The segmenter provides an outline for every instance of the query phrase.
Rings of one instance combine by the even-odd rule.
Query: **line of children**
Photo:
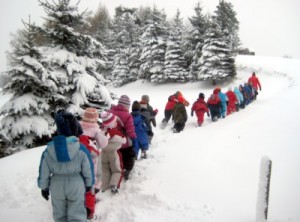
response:
[[[38,185],[41,189],[43,197],[48,201],[51,190],[54,221],[60,221],[66,218],[81,221],[91,218],[90,210],[85,208],[88,202],[83,199],[85,195],[95,188],[95,192],[100,190],[100,179],[99,166],[101,166],[102,178],[102,184],[101,188],[103,192],[109,188],[113,194],[118,193],[123,176],[127,180],[134,165],[134,161],[138,156],[140,148],[142,152],[141,158],[146,158],[149,145],[154,134],[151,125],[156,126],[155,117],[157,113],[149,104],[149,95],[143,95],[140,102],[136,101],[132,104],[132,112],[128,113],[131,103],[128,96],[122,94],[116,106],[112,106],[110,110],[101,114],[103,129],[106,135],[101,131],[97,122],[99,116],[95,108],[87,108],[79,125],[73,115],[65,112],[55,114],[55,120],[59,136],[53,138],[42,155],[38,180]],[[254,72],[248,82],[233,89],[229,88],[227,93],[222,93],[220,88],[216,88],[205,103],[205,94],[200,93],[197,100],[193,104],[191,111],[191,116],[196,113],[198,127],[203,124],[205,112],[213,122],[220,118],[238,111],[256,99],[258,89],[262,90],[261,85]],[[166,105],[164,123],[167,123],[172,116],[174,123],[173,132],[177,133],[183,130],[188,117],[186,108],[189,104],[180,91],[170,96]],[[92,155],[88,151],[80,142],[78,138],[82,134],[96,143]],[[68,195],[72,191],[77,195]]]

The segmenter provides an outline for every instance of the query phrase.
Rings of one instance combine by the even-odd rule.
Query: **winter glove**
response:
[[[150,130],[147,132],[148,136],[153,137],[154,135],[153,131]]]
[[[194,113],[192,110],[191,113],[192,118]]]
[[[87,192],[91,191],[92,187],[91,186],[87,186],[89,187],[86,187],[86,192]]]
[[[207,111],[207,116],[210,117],[210,113],[208,112]]]
[[[48,202],[49,198],[49,194],[50,194],[48,189],[44,190],[41,190],[41,193],[44,199],[46,199]]]
[[[158,109],[154,109],[156,110],[153,110],[154,114],[154,116],[156,116],[158,112]]]

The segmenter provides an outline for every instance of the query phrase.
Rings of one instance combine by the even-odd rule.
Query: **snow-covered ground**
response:
[[[110,222],[210,222],[256,222],[256,210],[261,160],[266,157],[272,160],[272,170],[268,222],[300,222],[300,216],[300,160],[300,136],[300,98],[300,60],[251,56],[239,56],[236,61],[238,68],[238,75],[234,83],[218,85],[226,92],[228,87],[244,83],[254,70],[263,85],[257,100],[246,108],[215,123],[211,123],[207,116],[202,127],[196,127],[196,117],[189,117],[185,130],[178,134],[172,134],[170,122],[165,130],[154,128],[155,137],[151,146],[148,159],[136,161],[135,168],[131,179],[122,185],[118,195],[112,196],[110,192],[101,193],[97,196],[102,200],[97,205],[96,213],[99,218],[95,221]],[[5,222],[52,222],[51,202],[43,199],[37,186],[37,176],[40,157],[44,147],[24,151],[0,160],[0,219]],[[195,83],[158,85],[142,81],[138,81],[120,88],[110,89],[118,95],[126,94],[133,100],[140,100],[143,94],[149,94],[152,107],[160,109],[156,121],[161,123],[165,104],[169,95],[180,90],[189,102],[193,103],[201,92],[205,92],[206,98],[212,93],[213,87],[206,83]],[[8,99],[1,96],[1,105]],[[189,115],[191,106],[187,108]]]

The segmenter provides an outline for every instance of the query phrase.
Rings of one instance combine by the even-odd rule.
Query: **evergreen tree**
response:
[[[46,53],[50,74],[50,78],[56,82],[58,91],[63,97],[64,104],[68,104],[68,110],[74,113],[82,111],[80,107],[89,103],[89,100],[103,101],[109,106],[111,102],[111,98],[109,93],[104,85],[107,81],[104,79],[103,75],[97,72],[105,63],[105,48],[96,40],[89,35],[83,34],[78,31],[83,25],[87,25],[86,17],[90,14],[86,11],[78,13],[78,3],[75,5],[71,5],[71,0],[62,0],[52,1],[52,4],[47,1],[39,0],[40,5],[43,7],[47,15],[47,25],[42,29],[49,41],[51,46]],[[59,105],[57,102],[53,105],[55,109]]]
[[[236,12],[234,11],[232,3],[228,2],[224,0],[220,0],[214,15],[213,18],[214,22],[216,22],[220,27],[222,31],[224,36],[227,38],[231,49],[236,53],[240,44],[240,41],[238,33],[239,31],[239,22],[236,17]]]
[[[199,61],[201,67],[200,71],[198,75],[198,79],[203,80],[207,80],[209,79],[213,81],[211,82],[215,85],[217,80],[220,80],[235,76],[236,74],[235,64],[235,60],[231,50],[226,39],[223,35],[223,33],[220,28],[218,24],[212,23],[210,28],[208,29],[204,45],[202,49],[202,55]]]
[[[138,44],[139,40],[139,28],[137,22],[136,9],[125,8],[121,6],[116,8],[116,12],[113,27],[114,38],[113,39],[113,48],[116,48],[115,52],[113,68],[111,79],[114,83],[114,85],[120,86],[126,83],[131,82],[137,79],[136,65],[138,67],[137,58],[136,52],[135,50]],[[130,52],[135,52],[134,54],[130,54]],[[123,71],[119,72],[121,68]],[[126,63],[123,62],[126,61]]]
[[[180,17],[180,12],[178,9],[177,12],[172,24],[171,25],[171,30],[170,35],[168,39],[164,65],[164,75],[163,77],[164,81],[172,80],[178,82],[186,82],[188,79],[188,74],[186,70],[185,71],[186,63],[183,56],[184,53],[181,47],[182,45],[182,37],[183,23],[181,18]]]
[[[165,18],[166,20],[165,14],[159,11],[154,7],[151,13],[150,19],[146,21],[141,38],[142,46],[141,60],[140,75],[138,75],[142,78],[147,79],[153,82],[164,82],[164,72],[163,74],[164,66],[164,62],[166,46],[166,25]]]
[[[194,10],[196,15],[192,16],[189,20],[192,26],[193,27],[189,30],[189,34],[187,37],[184,46],[185,44],[186,50],[185,57],[189,66],[190,74],[195,79],[197,79],[197,74],[199,71],[200,64],[198,62],[202,54],[202,48],[204,43],[205,35],[205,31],[207,30],[208,24],[208,18],[203,14],[203,10],[201,5],[199,1],[195,6]]]
[[[125,54],[127,54],[124,49],[123,51],[121,51],[117,54],[115,56],[114,66],[113,68],[112,75],[114,80],[113,81],[113,85],[118,87],[130,82],[131,82],[136,79],[131,79],[129,73],[130,73],[128,63],[128,56]]]
[[[37,46],[36,41],[39,35],[37,28],[29,22],[28,23],[23,22],[24,28],[14,40],[11,45],[12,49],[8,56],[9,66],[12,68],[6,73],[9,77],[9,81],[4,88],[4,92],[12,95],[10,100],[3,105],[0,111],[0,115],[5,116],[1,120],[0,130],[4,137],[11,141],[13,146],[12,150],[6,150],[9,153],[17,150],[17,146],[23,146],[32,147],[40,144],[40,142],[44,139],[51,136],[55,129],[52,117],[50,115],[51,110],[49,104],[54,90],[55,93],[55,84],[48,78],[49,74],[43,63],[43,52],[41,47]]]
[[[112,27],[112,22],[108,11],[106,7],[100,3],[97,10],[93,16],[88,19],[91,25],[88,29],[89,34],[95,38],[98,41],[108,48],[109,48],[110,30]]]

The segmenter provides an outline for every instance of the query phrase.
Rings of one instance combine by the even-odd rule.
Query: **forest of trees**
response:
[[[2,90],[6,93],[11,93],[13,98],[4,105],[0,112],[4,117],[1,121],[0,130],[1,137],[13,144],[12,152],[20,146],[32,147],[41,144],[55,132],[52,113],[61,108],[66,108],[73,113],[81,113],[83,107],[87,105],[92,101],[97,101],[109,106],[113,98],[113,94],[106,89],[107,84],[112,84],[117,87],[141,79],[157,83],[198,81],[209,80],[214,84],[218,81],[226,80],[232,78],[236,75],[235,64],[235,56],[239,51],[239,24],[232,4],[224,0],[220,0],[218,5],[213,14],[205,14],[199,2],[194,7],[194,14],[188,19],[188,23],[184,23],[179,9],[172,19],[168,19],[164,9],[153,7],[128,8],[121,6],[117,7],[113,18],[111,18],[105,6],[101,4],[94,13],[87,11],[80,12],[77,7],[80,2],[69,0],[56,0],[49,2],[45,0],[39,0],[40,5],[46,13],[45,23],[41,26],[37,26],[31,21],[23,22],[24,28],[16,33],[12,40],[11,49],[8,58],[10,69],[5,73],[8,77],[8,82]],[[36,128],[37,123],[43,127]]]

